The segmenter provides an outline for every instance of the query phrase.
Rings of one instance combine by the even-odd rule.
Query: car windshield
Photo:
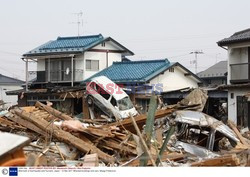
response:
[[[128,98],[130,97],[126,97],[120,100],[118,100],[118,102],[119,110],[124,111],[122,110],[127,110],[133,108],[133,105],[130,99]]]

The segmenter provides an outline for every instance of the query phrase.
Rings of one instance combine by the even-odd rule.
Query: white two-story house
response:
[[[59,37],[55,40],[46,43],[24,54],[22,58],[26,63],[26,88],[24,89],[8,92],[7,95],[18,95],[18,102],[19,106],[34,105],[38,101],[44,102],[49,101],[53,102],[55,107],[65,112],[69,112],[70,113],[75,112],[79,113],[82,112],[81,106],[82,102],[74,98],[65,99],[59,96],[62,88],[67,91],[76,86],[83,87],[79,86],[80,82],[89,77],[113,64],[113,62],[118,62],[122,61],[123,57],[134,55],[133,52],[128,49],[115,40],[110,37],[103,37],[101,34],[97,35],[81,36],[69,37]],[[30,68],[30,62],[37,62],[37,70],[31,70]]]
[[[56,40],[50,41],[24,54],[22,59],[26,61],[26,68],[27,76],[26,78],[27,86],[29,81],[33,81],[31,85],[42,85],[48,83],[64,85],[69,85],[74,86],[79,82],[106,68],[116,61],[121,61],[123,56],[129,56],[134,54],[128,49],[110,37],[105,38],[100,34],[98,35],[83,36],[69,37],[58,37]],[[37,61],[37,71],[30,71],[28,65],[29,61]]]
[[[250,29],[245,29],[247,30],[240,31],[233,34],[233,35],[218,42],[217,42],[219,46],[227,50],[228,52],[228,76],[227,85],[219,87],[228,90],[228,118],[233,121],[239,126],[244,127],[250,127],[250,105],[249,101],[248,96],[250,92]]]

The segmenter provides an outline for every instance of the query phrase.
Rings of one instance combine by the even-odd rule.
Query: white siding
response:
[[[90,77],[100,71],[106,68],[107,68],[107,58],[108,60],[108,66],[110,66],[116,61],[121,61],[121,54],[119,53],[108,53],[108,54],[105,52],[85,52],[84,57],[84,61],[85,61],[83,65],[84,67],[84,79],[86,79]],[[86,60],[98,60],[99,62],[99,71],[86,71]]]
[[[37,62],[37,71],[45,71],[45,59],[39,59]]]
[[[165,71],[164,74],[161,74],[159,75],[155,78],[150,81],[150,85],[155,84],[162,84],[163,86],[163,91],[170,91],[184,88],[188,87],[193,88],[197,88],[198,86],[198,82],[190,76],[185,76],[184,73],[185,73],[180,67],[176,66],[175,68],[174,66],[174,72],[169,72],[169,70]]]
[[[9,107],[8,106],[17,104],[18,96],[16,95],[12,96],[12,95],[10,96],[5,94],[7,93],[4,92],[9,91],[10,91],[22,89],[22,87],[20,86],[4,85],[0,85],[0,100],[2,100],[6,103],[8,104],[4,105],[5,108]]]
[[[76,69],[75,76],[75,81],[83,81],[84,79],[84,54],[80,55],[79,55],[74,58],[75,64],[75,71]]]
[[[101,52],[89,51],[85,52],[81,55],[77,55],[74,60],[75,60],[75,68],[77,71],[75,76],[75,80],[77,81],[81,81],[88,78],[89,77],[106,68],[108,63],[108,66],[110,66],[114,63],[112,62],[119,62],[122,60],[122,56],[121,53],[117,53],[111,52],[106,53],[105,51]],[[102,46],[102,44],[100,44],[94,47],[93,49],[110,50],[114,51],[117,50],[121,50],[121,48],[117,46],[117,45],[110,41],[106,41],[108,42],[105,42],[105,46]],[[86,60],[98,60],[99,62],[99,70],[97,71],[86,71]],[[37,71],[45,71],[45,59],[39,59],[37,63]],[[83,70],[83,73],[80,73],[80,70]],[[108,58],[108,62],[107,61]]]
[[[84,75],[84,79],[85,79],[104,69],[105,67],[106,69],[106,53],[102,52],[85,52],[84,57],[84,72],[85,70]],[[99,71],[87,71],[86,68],[86,60],[98,60],[99,62]]]
[[[113,50],[122,50],[122,49],[112,42],[111,41],[107,41],[106,43],[105,41],[105,47],[101,45],[103,44],[100,44],[94,47],[93,49],[98,49]]]

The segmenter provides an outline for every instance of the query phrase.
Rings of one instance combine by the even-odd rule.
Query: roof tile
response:
[[[216,43],[220,46],[222,46],[227,45],[233,43],[246,41],[250,41],[250,28],[248,29],[234,33],[233,35],[227,38],[221,40]]]
[[[90,81],[92,78],[100,76],[105,76],[112,80],[112,81],[117,82],[123,83],[126,82],[146,82],[155,76],[164,71],[176,63],[170,63],[167,59],[163,59],[161,60],[154,60],[134,61],[118,62],[114,62],[111,66],[101,71],[89,78],[85,80],[85,82]]]

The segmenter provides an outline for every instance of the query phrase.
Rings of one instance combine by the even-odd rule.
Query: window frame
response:
[[[99,71],[100,69],[100,65],[99,60],[86,59],[86,62],[85,67],[86,71]],[[96,66],[98,66],[97,69],[94,69],[93,66],[92,62],[93,64],[93,62],[97,62],[98,65]],[[90,62],[90,68],[87,68],[87,62]]]

